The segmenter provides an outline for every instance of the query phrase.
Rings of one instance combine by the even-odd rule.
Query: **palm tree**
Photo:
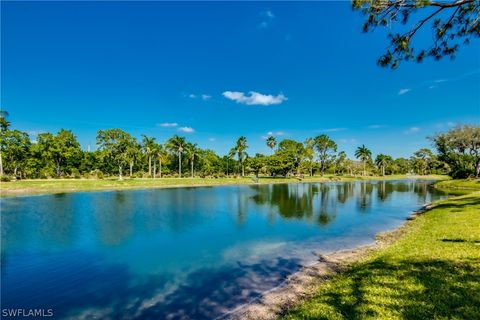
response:
[[[389,156],[384,154],[378,154],[375,160],[375,164],[379,167],[382,173],[382,176],[385,176],[385,168],[391,163],[392,159],[393,158]]]
[[[355,153],[355,156],[356,158],[361,160],[363,164],[363,174],[365,177],[366,173],[366,162],[371,159],[371,151],[364,145],[360,146],[362,147],[358,147]]]
[[[235,148],[232,148],[227,155],[227,179],[229,176],[229,161],[234,159],[235,155]]]
[[[167,158],[167,155],[165,154],[165,150],[162,144],[158,144],[157,147],[155,156],[159,163],[159,176],[161,179],[162,175],[162,163],[165,163]]]
[[[193,179],[194,175],[194,163],[196,157],[197,159],[200,155],[200,151],[201,151],[197,146],[197,144],[188,143],[186,147],[186,153],[188,158],[190,162],[191,168],[191,176]]]
[[[149,137],[145,135],[142,135],[142,147],[143,151],[147,157],[148,158],[149,172],[149,176],[152,177],[152,160],[153,156],[156,146],[157,145],[154,137]]]
[[[235,147],[232,150],[234,151],[238,158],[239,166],[241,166],[242,170],[242,178],[245,174],[244,169],[244,161],[247,154],[245,150],[249,147],[247,145],[247,141],[246,137],[242,136],[237,140]]]
[[[277,143],[276,138],[273,136],[269,136],[266,140],[266,142],[267,146],[271,148],[273,150]]]
[[[181,167],[182,165],[182,153],[184,153],[187,143],[184,137],[181,137],[177,135],[175,135],[167,141],[167,148],[178,157],[178,163],[179,169],[178,173],[180,178],[182,175]]]

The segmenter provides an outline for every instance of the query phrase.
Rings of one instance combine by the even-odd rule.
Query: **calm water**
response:
[[[212,187],[81,193],[1,199],[1,294],[2,308],[36,308],[53,309],[55,318],[166,319],[212,319],[276,286],[289,274],[299,269],[299,265],[315,261],[314,251],[326,252],[348,248],[372,242],[376,233],[399,226],[411,212],[425,203],[445,196],[428,186],[429,182],[391,181],[386,182],[324,183]]]

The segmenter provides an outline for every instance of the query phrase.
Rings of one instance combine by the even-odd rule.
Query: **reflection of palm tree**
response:
[[[366,173],[366,163],[371,157],[371,151],[364,145],[360,146],[362,147],[358,147],[355,153],[356,158],[361,160],[363,164],[363,174],[365,177]]]

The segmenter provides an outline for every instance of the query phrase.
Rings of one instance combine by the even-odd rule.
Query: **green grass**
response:
[[[0,182],[0,197],[10,196],[49,193],[56,193],[86,191],[112,190],[127,189],[158,188],[190,186],[230,185],[245,184],[251,184],[255,182],[249,177],[243,178],[180,178],[142,179],[129,179],[119,180],[115,178],[107,179],[52,179],[24,180],[5,182]],[[261,177],[258,183],[278,183],[301,182],[319,182],[335,180],[345,181],[383,179],[405,179],[406,175],[396,175],[381,177],[336,177],[329,174],[324,177],[317,176],[313,177],[306,177],[301,180],[294,178],[279,178]],[[432,175],[427,176],[417,176],[414,178],[423,179],[446,179],[446,176]]]
[[[480,179],[461,179],[457,180],[447,180],[436,183],[435,185],[437,188],[446,189],[455,189],[476,190],[480,190]]]
[[[284,319],[480,319],[480,192],[475,192],[468,195],[453,198],[436,203],[433,209],[419,216],[404,229],[405,234],[394,244],[373,254],[348,268],[346,272],[336,275],[330,280],[321,285],[313,298],[307,300],[285,315]],[[456,186],[461,185],[471,186],[470,182],[457,181],[449,184]]]

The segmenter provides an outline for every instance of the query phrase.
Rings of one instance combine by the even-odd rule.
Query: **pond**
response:
[[[278,184],[76,193],[1,199],[1,292],[2,308],[53,309],[54,318],[165,319],[214,319],[226,314],[230,310],[257,297],[263,292],[280,284],[285,277],[315,260],[314,252],[326,253],[372,243],[376,233],[400,226],[412,211],[424,204],[446,196],[430,186],[428,181],[402,180],[398,181]]]

